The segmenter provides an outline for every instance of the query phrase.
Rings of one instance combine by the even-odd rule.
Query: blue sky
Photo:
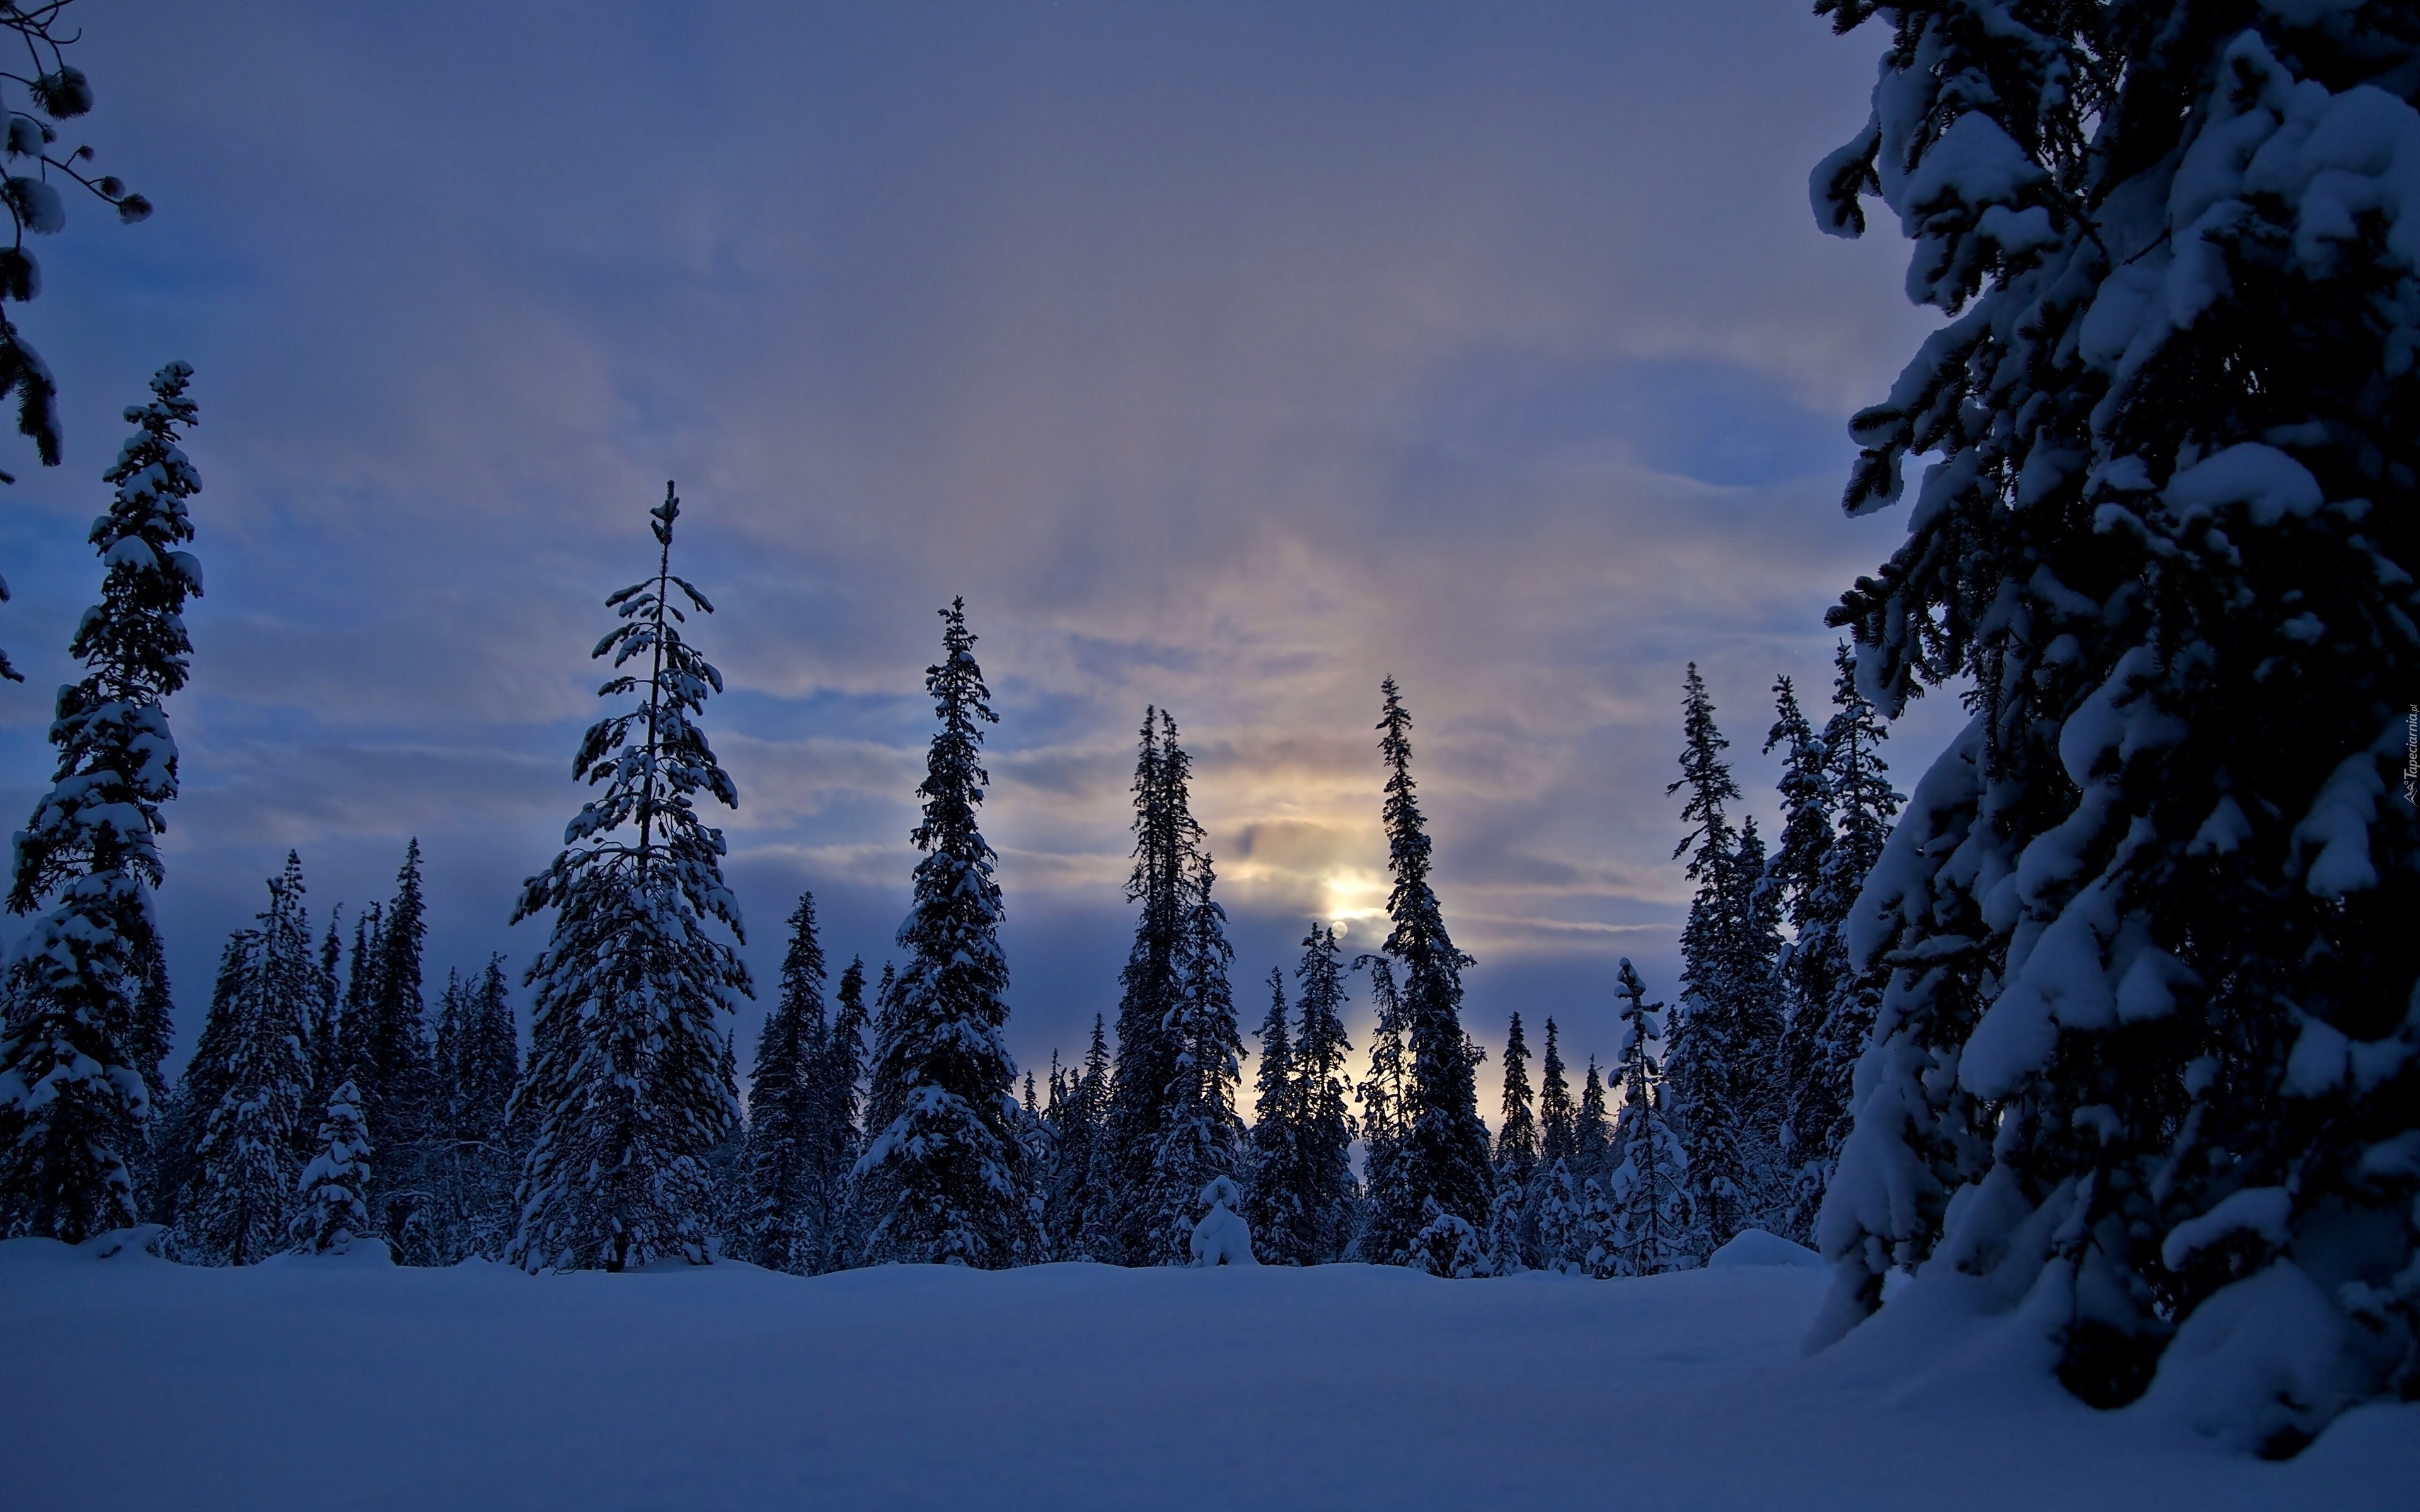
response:
[[[98,582],[83,536],[130,404],[161,361],[190,360],[202,409],[195,680],[170,707],[184,763],[162,907],[189,1037],[224,933],[246,919],[288,845],[302,851],[315,912],[383,896],[410,835],[428,857],[431,976],[539,943],[505,918],[581,800],[567,763],[594,700],[603,594],[646,568],[645,510],[676,477],[685,501],[679,563],[720,605],[695,636],[732,681],[707,723],[744,798],[726,826],[754,965],[768,985],[796,891],[816,889],[832,951],[880,960],[905,904],[936,608],[962,593],[1001,707],[986,821],[1009,902],[1015,1051],[1035,1063],[1114,1006],[1133,737],[1146,702],[1171,706],[1185,732],[1235,931],[1244,1012],[1313,917],[1343,916],[1358,944],[1383,894],[1373,725],[1382,674],[1405,686],[1449,919],[1472,953],[1471,1026],[1494,1043],[1509,1012],[1557,1017],[1580,1050],[1610,1048],[1613,963],[1628,952],[1668,996],[1683,899],[1672,775],[1683,665],[1704,666],[1755,810],[1772,809],[1761,743],[1776,673],[1829,687],[1824,606],[1896,544],[1897,515],[1841,518],[1845,414],[1880,395],[1928,324],[1903,299],[1896,240],[1824,239],[1806,208],[1807,168],[1862,122],[1879,36],[1847,38],[1776,0],[1546,4],[339,5],[86,2],[78,53],[100,101],[76,132],[159,207],[133,229],[85,209],[40,246],[46,288],[21,318],[64,389],[70,454],[54,471],[0,441],[18,484],[0,503],[1,640],[31,680],[0,692],[0,803],[31,809],[69,629]],[[1903,786],[1945,737],[1951,700],[1919,702],[1892,754]]]

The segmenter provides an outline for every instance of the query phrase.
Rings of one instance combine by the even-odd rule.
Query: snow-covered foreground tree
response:
[[[941,725],[930,744],[922,822],[911,838],[925,855],[915,870],[913,905],[896,938],[910,959],[884,995],[873,1103],[885,1121],[855,1166],[868,1220],[868,1257],[1001,1269],[1034,1256],[1038,1239],[1029,1205],[1013,1066],[1002,1038],[1008,972],[997,935],[1003,913],[990,849],[976,823],[988,775],[981,764],[982,723],[996,721],[960,598],[944,611],[943,659],[927,669],[926,686]]]
[[[752,984],[732,947],[708,931],[715,920],[743,938],[739,910],[720,872],[724,841],[693,806],[700,792],[736,809],[738,795],[695,720],[707,696],[722,689],[721,676],[680,633],[687,615],[671,599],[675,589],[695,610],[712,612],[706,597],[668,568],[679,502],[671,485],[650,517],[659,553],[659,573],[607,598],[622,622],[594,650],[618,669],[598,694],[638,702],[590,726],[573,763],[576,777],[605,789],[566,826],[566,846],[548,870],[527,881],[514,921],[554,909],[551,938],[526,973],[534,991],[531,1065],[514,1101],[535,1133],[516,1195],[520,1212],[509,1257],[527,1269],[625,1269],[671,1256],[707,1260],[707,1156],[734,1127],[738,1107],[722,1017]],[[645,675],[617,671],[637,662]]]
[[[1867,129],[1813,175],[1817,216],[1836,233],[1862,231],[1861,195],[1880,195],[1916,243],[1908,290],[1953,316],[1853,429],[1864,449],[1845,501],[1858,515],[1899,500],[1903,460],[1931,453],[1903,547],[1833,612],[1858,638],[1860,687],[1892,715],[1922,686],[1971,678],[1974,719],[1919,782],[1848,924],[1852,957],[1892,971],[1855,1084],[1855,1121],[1820,1225],[1838,1282],[1820,1339],[1871,1312],[1887,1268],[1923,1264],[1917,1287],[1968,1288],[2045,1329],[2069,1388],[2102,1405],[2153,1391],[2213,1433],[2288,1453],[2355,1399],[2420,1388],[2420,825],[2398,780],[2420,669],[2420,18],[2408,4],[2218,6],[2177,0],[2027,6],[1818,0],[1842,31],[1878,15],[1893,27]]]
[[[42,1234],[76,1242],[91,1233],[133,1223],[139,1214],[133,1175],[169,1036],[165,993],[154,991],[161,948],[150,897],[164,876],[158,843],[163,806],[178,794],[178,755],[162,703],[186,683],[191,647],[181,614],[187,599],[202,590],[198,561],[178,548],[194,537],[186,501],[202,485],[178,443],[195,417],[186,363],[171,362],[152,378],[150,402],[125,411],[137,429],[104,477],[116,493],[88,536],[105,564],[101,602],[87,610],[70,647],[87,675],[59,690],[50,738],[59,753],[52,788],[15,839],[15,867],[8,905],[16,914],[41,912],[0,990],[0,1235]],[[13,336],[0,316],[0,360],[14,361]]]

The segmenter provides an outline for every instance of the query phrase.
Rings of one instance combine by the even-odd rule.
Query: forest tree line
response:
[[[1897,807],[1877,751],[1883,732],[1841,648],[1831,718],[1818,731],[1782,678],[1766,750],[1783,752],[1785,823],[1770,855],[1732,780],[1707,690],[1693,666],[1683,687],[1683,848],[1699,888],[1683,931],[1683,994],[1669,1009],[1621,961],[1615,1058],[1569,1066],[1550,1015],[1533,1094],[1528,1026],[1512,1017],[1493,1134],[1479,1114],[1481,1051],[1462,1028],[1463,953],[1432,886],[1431,839],[1412,772],[1411,717],[1391,677],[1380,688],[1390,931],[1378,950],[1348,957],[1334,925],[1313,921],[1293,970],[1269,973],[1248,1121],[1233,959],[1204,829],[1191,810],[1192,764],[1171,713],[1146,710],[1132,787],[1136,925],[1113,1024],[1103,1014],[1080,1057],[1017,1078],[1001,1038],[1008,1011],[992,857],[976,824],[988,695],[960,603],[944,611],[944,658],[926,672],[939,725],[928,754],[915,907],[874,980],[861,955],[832,977],[811,894],[798,900],[775,996],[741,1085],[725,1010],[752,985],[730,947],[740,919],[694,796],[738,801],[695,717],[721,680],[680,629],[711,604],[670,567],[676,495],[653,511],[659,572],[609,598],[619,623],[597,650],[616,668],[601,692],[623,705],[586,733],[575,770],[603,791],[568,827],[566,850],[527,885],[520,914],[553,913],[552,937],[523,980],[536,990],[531,1054],[523,1060],[502,956],[429,991],[420,847],[408,846],[393,897],[314,929],[299,856],[267,884],[268,907],[225,943],[197,1047],[172,1091],[163,1077],[172,1013],[156,929],[144,927],[124,1045],[95,1044],[106,1075],[145,1088],[89,1155],[123,1190],[76,1210],[23,1188],[8,1211],[19,1232],[137,1218],[161,1225],[165,1254],[222,1265],[376,1238],[406,1264],[508,1258],[535,1270],[729,1256],[802,1274],[903,1257],[996,1266],[1064,1259],[1183,1265],[1210,1182],[1232,1180],[1264,1260],[1293,1265],[1359,1259],[1468,1277],[1540,1269],[1604,1277],[1694,1266],[1745,1227],[1807,1238],[1847,1124],[1848,1078],[1878,984],[1846,961],[1840,925]],[[1344,1027],[1357,990],[1375,1012],[1365,1048]],[[10,975],[15,996],[39,999],[30,955]]]

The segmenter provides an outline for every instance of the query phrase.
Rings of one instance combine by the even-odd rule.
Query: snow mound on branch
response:
[[[1744,1230],[1715,1251],[1706,1262],[1709,1267],[1776,1266],[1823,1268],[1825,1262],[1817,1251],[1761,1229],[1750,1228]]]

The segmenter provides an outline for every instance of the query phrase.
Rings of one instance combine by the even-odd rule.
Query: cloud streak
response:
[[[1611,1045],[1611,961],[1633,953],[1668,996],[1682,904],[1670,774],[1683,663],[1705,666],[1751,789],[1775,673],[1828,687],[1823,607],[1896,533],[1837,513],[1846,410],[1878,394],[1925,323],[1900,297],[1893,250],[1829,241],[1807,220],[1804,172],[1863,116],[1869,54],[1763,0],[1678,7],[1103,4],[1051,7],[531,8],[120,7],[90,18],[96,141],[162,208],[140,231],[73,227],[32,322],[68,389],[70,464],[23,487],[0,532],[14,587],[6,640],[36,682],[0,698],[8,801],[30,804],[58,651],[94,577],[75,548],[121,405],[162,357],[194,360],[203,406],[196,683],[173,710],[187,771],[164,903],[189,1031],[217,948],[288,844],[302,850],[318,903],[382,895],[406,836],[431,856],[436,963],[535,948],[503,919],[581,800],[567,758],[594,701],[600,597],[646,565],[643,512],[670,475],[684,493],[682,563],[720,606],[695,631],[733,685],[706,720],[744,795],[726,825],[760,979],[797,887],[816,887],[837,952],[880,958],[905,899],[937,606],[964,592],[1001,706],[985,824],[1002,857],[1020,1059],[1071,1045],[1116,994],[1133,732],[1147,702],[1175,711],[1236,925],[1242,980],[1291,961],[1309,916],[1345,917],[1359,946],[1385,894],[1374,732],[1380,675],[1405,681],[1449,919],[1474,951],[1472,1023],[1486,1040],[1512,1010],[1562,1015],[1580,1051]],[[1921,707],[1899,760],[1907,772],[1954,711]]]

